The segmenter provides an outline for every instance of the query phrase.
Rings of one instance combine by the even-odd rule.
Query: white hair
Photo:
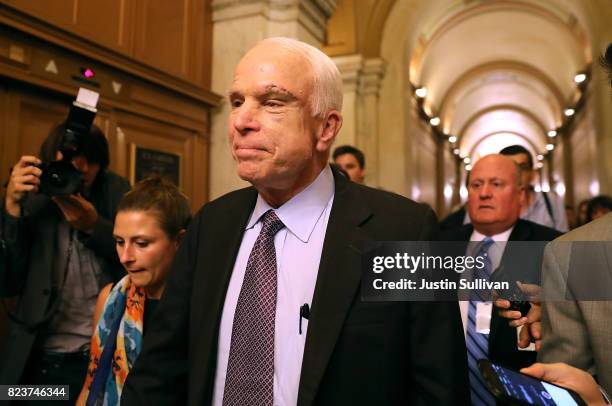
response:
[[[321,118],[332,109],[341,112],[343,100],[342,81],[338,68],[332,60],[324,53],[318,49],[306,43],[292,38],[284,37],[272,37],[263,40],[259,43],[270,43],[278,45],[284,49],[297,54],[305,58],[313,70],[314,86],[310,102],[313,115]]]

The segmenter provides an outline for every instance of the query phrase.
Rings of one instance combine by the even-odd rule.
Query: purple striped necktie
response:
[[[222,406],[273,406],[274,352],[275,322],[277,293],[277,266],[274,235],[285,226],[272,209],[261,217],[262,228],[249,256],[242,286],[239,295],[233,322],[231,342]]]

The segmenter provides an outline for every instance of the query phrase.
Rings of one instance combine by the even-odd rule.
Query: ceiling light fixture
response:
[[[424,98],[426,97],[428,92],[426,87],[420,87],[415,90],[415,93],[418,98]]]
[[[578,84],[583,83],[586,79],[587,78],[586,74],[582,73],[578,73],[580,74],[576,74],[574,78],[574,82]]]

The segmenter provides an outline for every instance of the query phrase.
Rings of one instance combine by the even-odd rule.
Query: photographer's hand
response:
[[[22,156],[18,162],[13,167],[7,187],[5,203],[5,209],[11,216],[18,217],[21,215],[20,203],[24,198],[27,192],[37,192],[40,182],[41,169],[35,166],[41,163],[39,158],[32,156]]]
[[[74,228],[85,233],[90,234],[92,233],[97,220],[98,215],[96,209],[92,204],[79,194],[80,195],[60,196],[56,196],[52,198],[61,210],[67,222]]]

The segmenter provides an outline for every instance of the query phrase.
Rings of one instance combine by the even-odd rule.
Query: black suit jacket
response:
[[[466,214],[466,209],[464,205],[461,208],[450,214],[439,223],[440,230],[442,231],[451,230],[462,227],[464,225],[464,221]]]
[[[299,386],[298,405],[332,405],[463,404],[469,399],[465,349],[457,304],[448,302],[428,303],[390,302],[383,303],[361,302],[359,293],[361,266],[360,243],[373,240],[429,240],[435,233],[435,216],[430,209],[402,197],[352,183],[334,171],[335,195],[326,234],[312,303]],[[210,405],[212,400],[220,320],[230,277],[246,224],[256,202],[257,192],[252,187],[230,193],[204,206],[195,218],[177,255],[166,291],[159,305],[155,325],[149,327],[141,354],[124,387],[122,405]]]
[[[517,347],[517,337],[516,328],[510,327],[507,319],[502,318],[494,307],[492,314],[489,341],[489,357],[493,361],[514,369],[519,369],[530,365],[536,362],[536,351],[519,351]],[[534,223],[530,221],[519,219],[509,237],[509,241],[551,241],[562,234],[557,230]],[[474,229],[472,224],[467,224],[459,228],[442,232],[439,238],[443,241],[466,241],[466,247]],[[518,279],[524,282],[535,283],[539,284],[539,273],[534,274],[526,274]],[[535,261],[541,262],[541,258],[537,258],[532,255],[523,255],[522,259],[531,265]],[[512,257],[520,259],[520,254],[515,253]],[[508,246],[502,257],[508,256]],[[526,266],[522,269],[534,268],[531,266]],[[500,261],[504,264],[504,258]]]

